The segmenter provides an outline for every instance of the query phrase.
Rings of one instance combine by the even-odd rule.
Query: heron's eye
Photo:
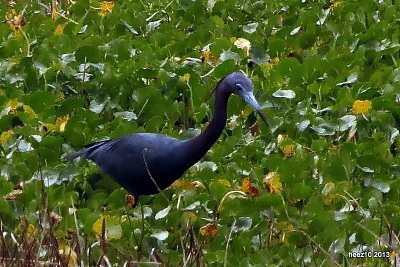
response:
[[[236,87],[239,91],[243,89],[244,88],[240,85],[242,84],[236,84]]]

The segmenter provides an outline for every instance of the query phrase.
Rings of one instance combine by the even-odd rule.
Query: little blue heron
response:
[[[200,134],[190,140],[179,140],[165,135],[150,133],[137,133],[129,134],[113,140],[105,140],[86,145],[84,150],[67,156],[70,160],[81,156],[94,162],[107,174],[133,195],[136,203],[140,195],[149,195],[157,193],[171,185],[176,180],[181,177],[186,170],[202,158],[217,140],[226,124],[227,116],[227,105],[229,97],[232,93],[237,94],[255,110],[267,125],[267,121],[261,110],[260,106],[254,96],[252,82],[243,72],[234,72],[221,79],[215,88],[215,104],[213,116],[206,129]]]

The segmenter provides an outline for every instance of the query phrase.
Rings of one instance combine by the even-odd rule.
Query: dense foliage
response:
[[[167,266],[196,265],[252,266],[341,265],[387,266],[399,264],[400,208],[400,157],[398,153],[400,113],[400,4],[399,0],[299,1],[174,0],[146,1],[8,1],[0,2],[0,13],[3,19],[0,25],[0,231],[0,262],[14,266],[18,264],[34,265],[60,262],[67,265],[112,264],[119,266],[127,262],[146,262],[150,266],[160,262]],[[212,88],[219,79],[235,70],[242,70],[254,81],[255,92],[270,123],[271,132],[237,96],[229,101],[228,124],[222,136],[205,158],[169,189],[155,196],[141,197],[140,204],[133,210],[127,193],[90,163],[82,161],[72,163],[61,160],[66,154],[82,148],[84,144],[133,132],[157,132],[184,139],[192,137],[207,126],[213,110]],[[361,258],[353,258],[351,252],[369,252]]]

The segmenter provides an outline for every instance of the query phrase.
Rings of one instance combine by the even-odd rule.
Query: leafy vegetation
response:
[[[354,265],[373,266],[399,265],[400,205],[399,131],[400,115],[400,26],[400,4],[399,0],[299,1],[174,0],[168,1],[1,1],[0,48],[0,197],[1,235],[0,240],[1,266],[60,264],[71,266],[92,264],[121,266],[124,262],[172,266],[211,265],[238,266]],[[158,195],[141,198],[137,208],[131,209],[132,200],[127,193],[89,162],[65,163],[62,157],[90,142],[105,138],[114,138],[130,132],[156,132],[187,139],[205,128],[213,110],[210,93],[215,83],[225,75],[241,69],[254,81],[256,93],[270,122],[272,134],[266,126],[258,123],[250,108],[235,96],[230,100],[227,128],[207,156],[171,187]],[[359,259],[350,253],[364,251],[368,253]]]

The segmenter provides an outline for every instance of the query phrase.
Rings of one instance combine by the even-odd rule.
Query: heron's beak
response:
[[[254,96],[252,92],[247,91],[241,95],[242,99],[252,107],[261,118],[266,125],[269,126],[269,125],[265,116],[262,112],[261,108],[259,104]]]

